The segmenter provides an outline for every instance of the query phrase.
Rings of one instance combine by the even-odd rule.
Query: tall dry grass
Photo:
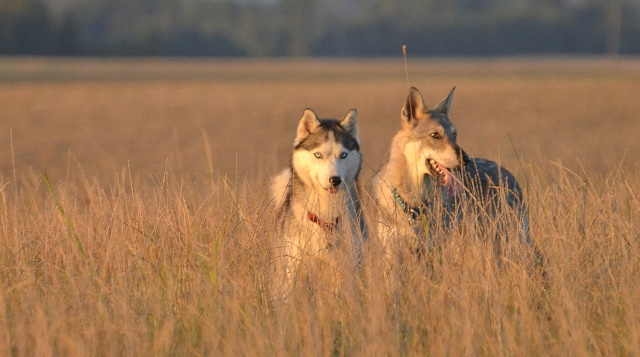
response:
[[[637,161],[640,101],[636,100],[640,80],[640,62],[634,59],[606,60],[560,60],[409,61],[410,79],[432,106],[456,84],[457,90],[451,115],[468,154],[497,159],[518,176],[528,200],[533,237],[548,261],[546,281],[526,269],[516,255],[497,268],[490,245],[479,233],[452,232],[446,243],[421,261],[405,255],[397,277],[387,283],[374,231],[365,249],[360,270],[352,271],[338,253],[336,269],[311,264],[310,279],[300,281],[287,302],[274,300],[272,243],[275,239],[274,218],[267,186],[269,175],[286,165],[295,128],[303,107],[312,106],[320,115],[338,117],[354,106],[358,109],[365,163],[362,173],[364,185],[383,160],[392,134],[399,128],[399,109],[407,94],[402,60],[346,61],[249,61],[0,59],[0,325],[0,355],[408,355],[634,355],[640,353],[640,248],[640,170]],[[368,201],[367,218],[372,219],[374,208]]]
[[[386,283],[374,232],[364,251],[362,266],[358,271],[339,269],[347,263],[338,259],[338,272],[319,267],[311,270],[309,279],[299,282],[288,301],[273,300],[273,270],[274,215],[266,186],[207,175],[192,179],[168,170],[151,184],[141,183],[130,170],[122,171],[110,185],[79,174],[62,183],[52,183],[45,174],[24,175],[17,186],[5,177],[0,185],[0,355],[354,355],[631,355],[640,353],[640,291],[637,282],[640,275],[640,173],[637,168],[617,168],[603,177],[550,163],[543,167],[527,167],[523,183],[529,202],[533,237],[548,260],[546,283],[519,263],[497,265],[484,238],[452,234],[453,244],[444,244],[434,265],[407,255],[394,282]]]

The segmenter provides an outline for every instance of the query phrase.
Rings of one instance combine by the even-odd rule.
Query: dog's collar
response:
[[[400,195],[395,187],[396,186],[391,186],[391,191],[393,196],[395,200],[402,209],[405,212],[410,215],[410,218],[415,220],[416,219],[420,216],[422,212],[420,208],[414,207],[410,207],[407,203]]]
[[[308,212],[308,219],[319,226],[324,230],[331,232],[335,230],[340,220],[340,217],[336,217],[335,221],[329,223],[322,220],[312,212]]]

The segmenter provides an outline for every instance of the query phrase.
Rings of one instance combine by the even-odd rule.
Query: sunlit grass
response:
[[[111,186],[83,177],[49,188],[45,176],[22,177],[18,193],[3,181],[1,195],[0,320],[3,354],[26,355],[71,354],[160,355],[171,354],[276,355],[485,354],[489,355],[606,354],[632,354],[639,351],[640,292],[635,285],[640,272],[640,207],[638,196],[640,181],[637,170],[616,170],[602,180],[552,164],[544,169],[530,169],[527,188],[534,240],[548,259],[546,283],[519,263],[497,265],[485,238],[453,234],[436,254],[437,262],[406,255],[398,275],[386,283],[374,232],[365,248],[360,270],[346,270],[347,262],[338,262],[336,271],[317,265],[286,301],[275,300],[273,290],[274,215],[265,186],[206,177],[190,182],[168,171],[153,185],[138,184],[124,171]]]
[[[530,272],[517,250],[498,269],[491,244],[476,221],[468,217],[422,260],[406,253],[395,275],[386,272],[376,234],[373,229],[358,270],[338,252],[333,267],[307,262],[308,277],[299,281],[287,302],[274,298],[275,220],[268,184],[270,175],[286,167],[296,126],[304,107],[313,107],[321,117],[339,117],[352,107],[358,108],[364,163],[361,174],[367,219],[373,220],[375,210],[366,191],[367,183],[386,155],[390,138],[400,127],[399,110],[407,91],[402,60],[281,62],[249,61],[76,60],[2,59],[0,65],[0,122],[6,130],[0,145],[0,355],[595,355],[631,355],[640,353],[640,196],[640,170],[637,161],[640,101],[636,100],[639,72],[638,60],[409,60],[409,78],[432,106],[457,85],[451,116],[459,134],[459,143],[470,155],[496,159],[517,175],[528,202],[533,238],[546,259],[546,277]]]

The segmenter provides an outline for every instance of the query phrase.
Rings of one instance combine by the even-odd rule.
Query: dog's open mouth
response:
[[[331,194],[336,194],[338,192],[338,188],[336,187],[331,187],[329,188],[325,188],[326,191]]]
[[[438,178],[447,191],[448,196],[455,197],[462,189],[462,188],[459,182],[448,169],[433,159],[426,159],[427,163],[436,174]]]

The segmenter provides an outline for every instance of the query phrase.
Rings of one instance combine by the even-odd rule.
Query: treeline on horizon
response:
[[[237,56],[278,57],[329,56],[344,57],[367,56],[396,56],[401,45],[409,45],[413,55],[434,56],[477,56],[551,54],[640,54],[640,1],[610,0],[382,0],[56,0],[0,0],[0,55],[116,56],[195,56],[228,57]]]

